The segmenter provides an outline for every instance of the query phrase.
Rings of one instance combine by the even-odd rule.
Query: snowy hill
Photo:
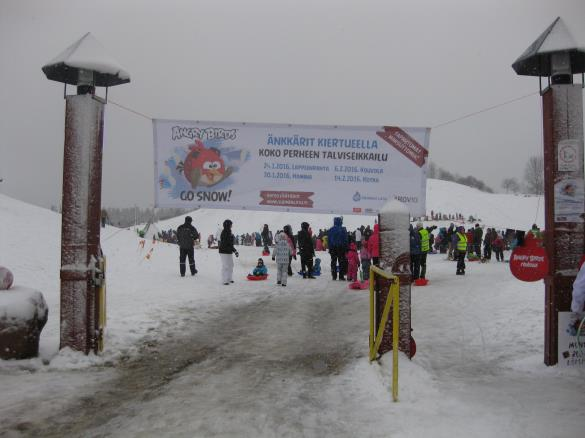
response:
[[[449,214],[462,213],[466,220],[470,216],[481,219],[482,225],[499,229],[510,228],[528,230],[535,222],[543,229],[544,209],[542,197],[506,194],[491,194],[452,182],[431,179],[427,180],[427,213],[430,217],[430,212]],[[253,211],[200,209],[191,213],[196,227],[204,237],[215,233],[226,218],[234,221],[233,230],[235,234],[260,231],[263,224],[268,224],[271,230],[281,229],[287,224],[291,224],[294,230],[299,230],[301,222],[305,221],[310,223],[313,230],[332,227],[334,215],[307,213],[265,212]],[[375,217],[371,216],[355,215],[344,215],[344,225],[351,231],[362,225],[373,225]],[[166,230],[170,228],[174,229],[183,222],[183,217],[161,221],[157,224],[160,229]],[[448,225],[448,221],[442,223]]]

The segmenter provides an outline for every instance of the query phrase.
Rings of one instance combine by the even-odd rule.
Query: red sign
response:
[[[271,205],[285,207],[294,207],[313,208],[313,200],[309,198],[315,193],[313,192],[304,192],[282,191],[261,191],[260,195],[262,199],[259,205]]]
[[[426,149],[402,129],[398,127],[391,127],[385,126],[383,131],[378,131],[377,135],[393,146],[406,157],[415,163],[417,166],[422,167],[428,154],[428,150]]]
[[[548,259],[544,248],[540,246],[525,246],[523,247],[516,247],[513,251],[510,258],[510,268],[513,275],[520,280],[523,281],[531,282],[540,280],[544,278],[548,272]]]

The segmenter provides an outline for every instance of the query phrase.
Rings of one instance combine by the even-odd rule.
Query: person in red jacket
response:
[[[473,254],[474,249],[474,245],[473,241],[474,237],[474,230],[475,229],[471,228],[466,232],[467,242],[467,247],[468,245],[467,251],[468,257],[469,259],[469,255]]]
[[[504,253],[503,255],[504,247],[504,242],[503,238],[500,234],[496,234],[496,237],[492,244],[492,248],[495,254],[496,258],[497,261],[501,261],[504,262]]]
[[[372,264],[379,267],[379,259],[380,255],[379,244],[379,224],[375,224],[372,235],[369,238],[367,242],[367,248],[372,260]]]

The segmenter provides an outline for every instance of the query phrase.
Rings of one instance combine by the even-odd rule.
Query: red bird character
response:
[[[177,169],[184,172],[185,177],[190,183],[193,189],[198,186],[212,187],[231,175],[233,169],[230,167],[226,168],[224,161],[220,156],[220,150],[213,148],[206,148],[200,140],[196,140],[195,144],[189,146],[189,152],[183,161],[178,164]]]

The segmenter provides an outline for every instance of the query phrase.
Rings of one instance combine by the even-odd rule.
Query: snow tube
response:
[[[417,286],[424,286],[428,285],[429,281],[427,279],[423,278],[419,278],[415,280],[414,283]]]
[[[248,280],[253,281],[258,281],[265,280],[267,279],[269,275],[268,274],[259,276],[255,276],[251,274],[248,274],[247,277]]]
[[[410,359],[411,359],[415,356],[416,352],[416,343],[413,337],[411,335],[410,337]]]
[[[267,253],[267,251],[263,251],[262,254],[262,256],[269,256],[270,254],[269,250]]]
[[[363,281],[355,281],[349,284],[348,287],[349,289],[356,290],[364,290],[369,288],[369,281],[365,280]]]

